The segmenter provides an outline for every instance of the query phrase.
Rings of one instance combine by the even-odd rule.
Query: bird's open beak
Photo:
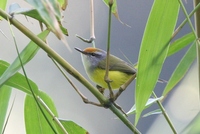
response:
[[[82,53],[82,54],[86,54],[84,51],[79,48],[75,47],[74,49]]]

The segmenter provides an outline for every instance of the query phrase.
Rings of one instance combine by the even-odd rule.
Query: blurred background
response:
[[[43,50],[39,50],[39,51],[32,61],[25,66],[28,77],[34,81],[42,91],[46,92],[53,100],[56,106],[60,118],[74,121],[87,130],[92,134],[130,134],[132,133],[121,121],[116,119],[114,114],[110,110],[89,105],[83,103],[80,97],[65,79]],[[112,15],[111,42],[111,53],[119,57],[124,60],[126,60],[121,52],[122,51],[129,59],[133,63],[137,62],[141,42],[146,23],[153,1],[153,0],[144,1],[136,0],[128,0],[124,1],[118,1],[118,12],[120,17],[123,22],[131,26],[130,28],[122,24]],[[72,0],[74,1],[69,1],[68,6],[64,14],[64,18],[63,26],[68,29],[69,34],[66,38],[69,45],[72,49],[72,52],[69,52],[65,45],[52,34],[48,38],[48,42],[50,46],[80,72],[84,76],[88,79],[81,62],[81,58],[79,53],[72,48],[77,47],[83,49],[92,45],[83,42],[75,36],[77,34],[85,38],[90,38],[90,9],[90,0],[82,1]],[[194,63],[186,76],[168,96],[164,103],[167,111],[175,126],[179,132],[190,122],[199,111],[199,93],[197,87],[197,68],[195,63]],[[5,134],[11,134],[15,133],[20,134],[25,134],[23,114],[23,109],[25,94],[22,92],[17,90],[13,90],[11,101],[15,98],[14,106],[6,128]],[[97,48],[106,49],[108,22],[108,7],[101,1],[94,1],[95,6],[95,43]],[[152,134],[157,133],[168,134],[172,133],[167,123],[162,115],[153,115],[145,118],[141,118],[137,127],[143,133]],[[17,55],[9,28],[8,24],[5,20],[0,23],[0,28],[6,35],[10,39],[6,39],[2,34],[0,37],[0,58],[11,63],[15,59]],[[168,80],[180,60],[187,50],[188,46],[186,48],[167,59],[163,67],[160,78]],[[118,99],[117,102],[127,113],[134,103],[134,91],[135,83],[134,81]],[[15,18],[16,18],[36,34],[40,33],[39,24],[34,20],[21,15],[16,15]],[[19,31],[13,27],[19,49],[21,50],[31,41]],[[75,79],[69,75],[68,75],[73,81],[82,93],[90,100],[97,101],[89,91]],[[165,86],[165,84],[158,83],[155,90],[158,96],[160,96]],[[189,14],[193,7],[193,1],[183,1]],[[187,24],[176,37],[177,38],[191,31]],[[144,111],[144,114],[158,108],[156,104]],[[181,9],[178,22],[179,25],[185,17]],[[31,7],[24,1],[18,1],[21,7]],[[134,122],[134,116],[130,114],[129,118],[131,122]],[[9,0],[8,5],[17,1],[13,0]]]

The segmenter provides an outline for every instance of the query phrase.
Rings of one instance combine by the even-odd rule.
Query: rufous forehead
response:
[[[92,47],[87,47],[89,48],[84,49],[84,52],[92,53],[97,51],[97,49]]]

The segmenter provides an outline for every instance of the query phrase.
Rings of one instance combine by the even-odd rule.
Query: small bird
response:
[[[104,79],[104,78],[106,71],[106,62],[107,52],[97,48],[89,47],[83,50],[82,50],[78,48],[74,48],[78,51],[81,52],[82,62],[84,66],[86,72],[89,78],[95,83],[99,86],[105,89],[108,89],[108,86]],[[110,85],[112,89],[118,89],[124,84],[135,74],[137,70],[132,66],[126,62],[119,58],[115,56],[110,54],[109,61],[109,79],[111,80]]]

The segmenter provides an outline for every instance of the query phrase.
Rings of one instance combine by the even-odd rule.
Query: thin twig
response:
[[[111,82],[113,81],[109,79],[109,68],[110,60],[109,62],[110,54],[110,40],[111,26],[112,8],[113,3],[110,3],[109,1],[109,12],[108,27],[108,34],[107,45],[107,49],[106,64],[106,70],[105,74],[104,79],[108,86],[108,88],[110,92],[110,98],[114,98],[114,94],[111,87],[110,82]]]
[[[196,36],[196,40],[197,38],[196,42],[196,46],[197,56],[198,70],[198,81],[200,80],[200,44],[199,40],[200,36],[200,23],[199,25],[200,21],[200,14],[199,16],[200,10],[197,10],[195,14],[195,26],[197,35]],[[194,0],[194,6],[198,6],[196,5],[200,4],[200,0]],[[200,97],[200,82],[198,82],[199,90],[199,99]]]
[[[54,133],[56,133],[56,131],[54,127],[52,125],[48,119],[46,115],[42,109],[42,108],[39,104],[37,100],[38,96],[34,95],[36,94],[34,93],[30,83],[28,79],[28,77],[25,70],[22,60],[20,56],[19,50],[17,46],[16,37],[15,39],[14,33],[11,27],[11,24],[9,19],[7,19],[9,23],[11,32],[13,37],[14,42],[17,53],[22,69],[23,72],[28,85],[35,101],[41,112],[44,117]],[[68,134],[64,127],[63,126],[59,121],[55,120],[57,124],[65,134]],[[45,106],[47,107],[43,107],[47,110],[48,113],[52,113],[50,109],[49,109],[47,105]],[[52,118],[55,119],[56,117],[57,116],[53,115]]]
[[[95,38],[94,27],[94,1],[92,0],[90,0],[90,38],[88,39],[86,39],[76,34],[76,38],[77,37],[83,41],[84,42],[89,43],[93,43],[93,47],[95,47],[95,41],[94,43]]]
[[[128,86],[136,77],[136,72],[129,80],[120,87],[118,91],[114,96],[114,101],[117,100],[117,99],[121,94]]]
[[[177,132],[173,124],[165,110],[165,109],[161,103],[160,100],[158,100],[156,101],[162,112],[165,118],[168,123],[174,134],[177,134]],[[157,97],[155,93],[153,91],[152,93],[155,99],[156,98],[157,100]]]
[[[11,21],[8,17],[7,20],[9,23],[10,28],[13,38],[15,46],[19,60],[21,65],[22,69],[23,72],[28,85],[35,101],[41,112],[44,117],[54,133],[56,133],[56,131],[48,119],[46,115],[41,107],[38,102],[35,94],[32,89],[31,85],[27,76],[25,69],[23,65],[23,63],[20,56],[19,50],[17,44],[16,39],[14,35],[14,33],[11,27],[11,23],[10,23],[13,18],[11,18]],[[65,134],[68,134],[64,128],[63,132],[65,132]]]
[[[93,102],[88,100],[87,97],[84,96],[73,83],[67,75],[66,75],[62,69],[56,62],[52,57],[50,57],[53,62],[59,70],[70,84],[78,94],[80,96],[84,103],[89,104],[95,105],[96,106],[103,107],[103,105],[99,103]]]

